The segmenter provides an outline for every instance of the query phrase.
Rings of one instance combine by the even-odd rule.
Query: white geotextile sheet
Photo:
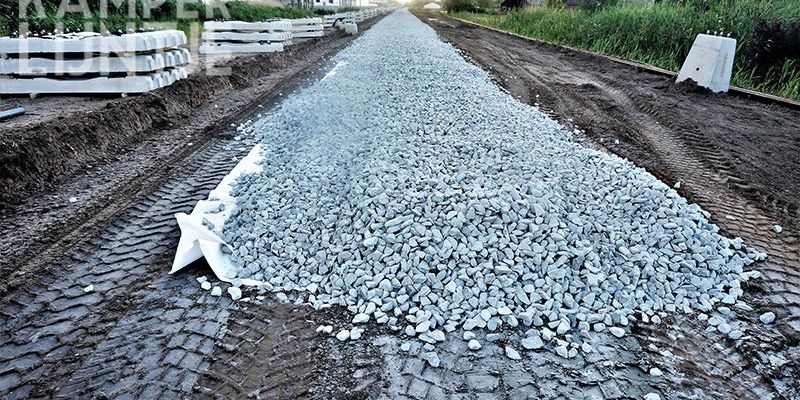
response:
[[[175,215],[180,229],[181,235],[170,274],[177,272],[198,259],[205,258],[217,278],[225,282],[231,282],[229,272],[235,267],[229,255],[222,252],[223,247],[233,250],[231,246],[221,238],[219,233],[236,206],[236,199],[231,196],[232,186],[239,177],[247,173],[253,173],[262,171],[259,163],[263,157],[261,152],[262,146],[258,143],[250,151],[222,180],[215,189],[210,192],[207,200],[198,201],[191,214],[179,213]],[[248,286],[258,286],[264,282],[245,278],[241,283]],[[212,224],[213,230],[203,224],[204,219]],[[221,204],[225,207],[223,211],[218,211]]]

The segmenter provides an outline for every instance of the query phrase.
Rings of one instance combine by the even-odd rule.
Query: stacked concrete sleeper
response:
[[[204,22],[203,43],[198,51],[202,54],[221,54],[282,52],[285,45],[290,45],[293,37],[292,32],[292,23],[284,20],[279,21],[257,22],[227,21],[208,21]]]
[[[103,36],[96,33],[87,32],[28,38],[0,37],[0,80],[0,94],[18,95],[25,94],[112,94],[143,93],[167,86],[188,76],[184,67],[191,62],[190,52],[183,47],[187,42],[185,33],[175,30],[133,33],[115,36]]]

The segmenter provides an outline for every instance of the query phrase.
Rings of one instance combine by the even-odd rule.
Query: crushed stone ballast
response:
[[[329,325],[320,330],[347,341],[362,336],[362,324],[373,320],[399,333],[430,344],[441,342],[450,334],[459,334],[473,350],[480,348],[473,330],[517,329],[525,334],[520,343],[509,344],[505,354],[513,360],[522,356],[517,349],[535,350],[546,346],[565,358],[591,352],[598,335],[624,336],[635,322],[657,322],[672,313],[694,313],[711,328],[737,341],[747,328],[710,314],[718,307],[748,309],[741,301],[742,283],[758,275],[751,264],[766,257],[735,239],[724,238],[705,212],[644,170],[621,158],[579,145],[564,128],[536,108],[520,103],[492,83],[487,73],[466,61],[451,45],[440,42],[434,31],[403,9],[379,22],[334,59],[338,68],[317,83],[288,97],[268,114],[246,128],[261,141],[263,158],[250,152],[258,168],[242,167],[221,184],[224,195],[215,194],[180,224],[196,241],[182,239],[182,252],[194,256],[209,253],[217,277],[236,286],[253,284],[272,292],[303,291],[307,303],[318,309],[343,305],[353,314],[352,328],[333,333]]]
[[[221,238],[221,229],[230,216],[232,211],[236,206],[236,200],[231,194],[232,186],[243,174],[261,172],[259,164],[263,157],[261,144],[256,144],[220,182],[214,190],[210,192],[207,199],[199,201],[190,214],[178,213],[176,217],[181,234],[171,269],[169,273],[174,274],[192,263],[202,258],[206,260],[217,278],[229,284],[233,280],[228,278],[232,273],[234,264],[229,256],[234,249]],[[256,286],[263,285],[263,281],[246,279],[240,283],[250,286]]]

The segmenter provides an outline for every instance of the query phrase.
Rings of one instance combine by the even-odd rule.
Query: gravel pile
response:
[[[267,289],[275,291],[305,290],[315,308],[344,305],[353,313],[353,330],[335,331],[328,325],[320,329],[346,341],[362,334],[359,324],[375,321],[431,344],[445,340],[446,333],[457,331],[473,350],[481,347],[473,331],[493,332],[513,327],[525,333],[518,349],[538,349],[553,341],[555,353],[572,358],[579,349],[590,351],[593,332],[607,332],[621,338],[633,321],[656,322],[669,312],[707,312],[719,305],[734,305],[742,292],[741,283],[758,274],[743,269],[762,257],[738,241],[724,238],[699,207],[688,204],[675,191],[627,161],[571,142],[569,133],[536,109],[518,102],[492,84],[487,73],[464,60],[453,47],[438,40],[434,31],[402,9],[374,26],[335,59],[337,68],[320,82],[287,98],[279,107],[249,127],[267,147],[262,173],[242,177],[233,191],[239,206],[224,228],[224,237],[233,246],[237,269],[233,277],[265,280]],[[508,346],[507,356],[518,359],[518,351]]]

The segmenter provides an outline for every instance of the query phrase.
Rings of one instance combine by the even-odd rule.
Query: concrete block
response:
[[[86,79],[22,78],[16,78],[0,79],[0,94],[78,94],[82,93],[101,94],[144,93],[169,85],[187,76],[185,69],[179,68],[144,75],[114,78],[103,77]]]
[[[307,38],[320,37],[324,36],[324,31],[320,30],[318,31],[312,31],[294,32],[293,34],[294,38]]]
[[[691,49],[676,79],[676,84],[690,78],[696,82],[699,86],[707,88],[714,92],[727,92],[729,88],[737,40],[730,38],[703,34],[699,34],[695,40]]]
[[[162,49],[178,47],[187,44],[185,33],[177,30],[163,30],[165,31],[144,32],[127,34],[116,36],[102,36],[96,33],[86,32],[75,34],[64,34],[38,38],[16,38],[4,37],[0,38],[0,54],[27,54],[48,53],[52,54],[69,53],[136,53],[153,51]]]
[[[309,25],[322,25],[324,19],[317,17],[313,18],[303,18],[293,19],[287,20],[292,24],[293,28],[294,26]]]
[[[357,24],[353,23],[345,23],[342,27],[342,28],[347,34],[351,34],[352,35],[358,33],[358,31]]]
[[[256,43],[244,44],[220,43],[213,43],[209,42],[200,46],[199,51],[200,54],[226,54],[249,53],[259,53],[282,52],[284,48],[284,43],[254,44]]]
[[[289,20],[292,24],[292,29],[293,37],[298,38],[302,38],[319,37],[324,36],[323,18],[304,18],[302,19],[295,19]]]
[[[352,14],[353,13],[339,13],[331,15],[326,15],[324,18],[324,27],[332,27],[336,25],[341,25],[345,23],[354,23],[356,22]]]
[[[207,31],[247,31],[266,32],[287,31],[291,31],[291,23],[285,20],[279,20],[281,21],[261,22],[224,21],[208,21],[204,22],[204,29]]]
[[[117,57],[99,56],[82,59],[59,59],[41,58],[19,59],[0,59],[0,74],[9,75],[34,76],[55,75],[77,75],[89,73],[97,74],[120,73],[135,73],[148,72],[188,64],[191,60],[189,49],[178,49],[155,54],[124,56]]]
[[[202,33],[202,39],[205,41],[241,42],[281,42],[291,40],[293,36],[291,32],[234,32],[212,31],[207,31]]]
[[[317,31],[321,31],[325,29],[324,28],[322,24],[317,24],[319,25],[293,25],[292,30],[293,33],[296,32]]]

